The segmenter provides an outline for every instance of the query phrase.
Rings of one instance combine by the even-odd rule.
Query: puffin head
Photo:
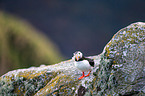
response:
[[[80,51],[76,51],[74,54],[74,57],[76,61],[80,61],[78,60],[82,59],[83,55]]]

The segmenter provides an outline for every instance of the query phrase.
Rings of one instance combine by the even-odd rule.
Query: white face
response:
[[[77,61],[83,57],[83,54],[79,51],[78,51],[74,53],[74,56]]]

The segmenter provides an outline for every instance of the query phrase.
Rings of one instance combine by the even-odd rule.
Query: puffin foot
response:
[[[84,76],[87,77],[90,75],[91,71],[86,75]]]
[[[79,80],[85,77],[84,71],[83,74],[79,79],[78,77]]]
[[[86,76],[80,76],[82,77],[78,78],[79,80],[85,77]]]

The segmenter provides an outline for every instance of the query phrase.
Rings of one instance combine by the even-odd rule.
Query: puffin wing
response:
[[[94,60],[89,58],[84,57],[85,60],[88,60],[89,64],[93,67],[94,67]]]

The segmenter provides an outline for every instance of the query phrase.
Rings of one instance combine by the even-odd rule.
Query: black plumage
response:
[[[87,60],[92,67],[94,67],[94,60],[89,58],[87,58],[83,56],[83,57],[78,60],[78,61],[75,59],[76,62],[83,61],[83,60]]]

